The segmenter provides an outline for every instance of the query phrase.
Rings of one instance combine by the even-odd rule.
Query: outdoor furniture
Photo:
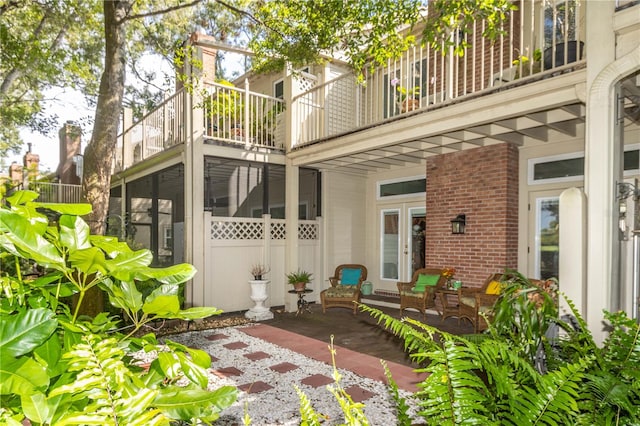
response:
[[[485,319],[481,314],[490,316],[494,305],[499,296],[505,282],[511,278],[511,275],[502,273],[496,273],[489,276],[480,288],[462,288],[458,289],[458,299],[459,303],[458,310],[458,315],[460,319],[464,318],[470,321],[474,327],[474,332],[477,333],[487,328],[487,323]]]
[[[458,302],[459,293],[459,289],[449,289],[441,288],[435,291],[441,303],[441,317],[442,321],[449,317],[456,316],[454,317],[459,317],[459,300]],[[449,299],[455,297],[456,301],[454,303]]]
[[[360,300],[361,294],[360,289],[363,282],[367,277],[367,268],[359,264],[342,264],[337,267],[333,276],[329,278],[331,287],[320,292],[320,297],[324,314],[327,308],[339,307],[348,308],[353,310],[354,316],[357,312],[357,304]]]
[[[415,271],[410,282],[397,282],[397,286],[400,296],[400,314],[402,315],[404,309],[411,308],[416,309],[422,313],[424,318],[426,318],[426,309],[435,307],[435,303],[436,291],[444,286],[446,279],[442,274],[442,269],[436,268],[423,268]]]

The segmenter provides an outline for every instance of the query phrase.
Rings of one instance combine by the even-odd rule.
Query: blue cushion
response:
[[[346,268],[342,270],[341,285],[357,285],[359,282],[361,274],[361,269],[356,269]]]

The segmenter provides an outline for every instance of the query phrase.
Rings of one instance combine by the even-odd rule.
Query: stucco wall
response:
[[[518,211],[518,148],[510,144],[500,144],[491,146],[431,157],[427,161],[427,199],[426,262],[429,267],[455,267],[457,277],[466,285],[479,286],[490,273],[502,272],[506,267],[515,268],[517,263]],[[461,213],[466,214],[466,233],[462,235],[452,235],[450,220]]]

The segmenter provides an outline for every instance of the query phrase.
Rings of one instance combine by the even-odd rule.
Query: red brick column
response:
[[[426,267],[455,267],[457,272],[455,276],[468,286],[479,286],[489,274],[503,271],[505,267],[515,269],[517,264],[518,212],[518,148],[511,144],[506,143],[431,157],[427,159],[426,238]],[[462,213],[466,214],[466,233],[461,235],[452,235],[450,220]]]

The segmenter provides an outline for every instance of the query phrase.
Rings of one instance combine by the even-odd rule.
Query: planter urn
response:
[[[251,290],[250,298],[256,304],[245,313],[245,317],[256,321],[260,321],[272,319],[275,317],[268,307],[266,307],[264,303],[268,298],[268,293],[267,291],[270,280],[250,280],[249,282]]]

